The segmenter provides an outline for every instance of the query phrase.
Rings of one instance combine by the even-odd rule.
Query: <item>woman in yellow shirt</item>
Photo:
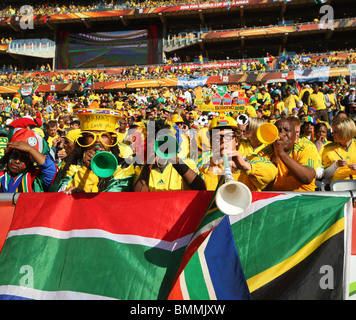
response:
[[[259,150],[266,146],[259,141],[256,134],[258,127],[264,123],[269,122],[265,119],[261,118],[250,118],[249,121],[247,128],[247,140],[242,140],[240,143],[238,150],[241,155],[246,158],[250,153],[258,153],[258,149]]]
[[[275,110],[279,110],[279,114],[280,114],[284,111],[285,107],[285,105],[283,101],[281,101],[281,97],[280,94],[275,94],[274,97],[274,101],[271,106],[271,114],[275,114]]]
[[[322,157],[322,161],[325,168],[324,175],[325,179],[329,181],[340,180],[356,179],[356,141],[354,137],[356,136],[356,126],[353,120],[349,118],[344,118],[338,117],[334,119],[332,127],[332,135],[335,141],[325,146]]]

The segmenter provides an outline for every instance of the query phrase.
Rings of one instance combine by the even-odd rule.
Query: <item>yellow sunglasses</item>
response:
[[[98,133],[87,131],[81,131],[82,137],[86,138],[88,140],[92,139],[92,142],[88,144],[81,144],[79,141],[79,139],[77,139],[77,143],[82,147],[89,147],[95,143],[98,137],[99,137],[99,141],[104,145],[108,147],[113,147],[118,144],[118,134],[116,133],[102,132]],[[105,138],[115,138],[116,136],[116,142],[113,144],[108,144],[103,141],[103,134]]]

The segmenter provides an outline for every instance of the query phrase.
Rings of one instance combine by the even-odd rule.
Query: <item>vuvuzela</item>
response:
[[[238,215],[243,213],[250,205],[252,201],[252,196],[251,192],[248,187],[244,184],[240,182],[234,180],[232,172],[226,155],[223,155],[224,163],[224,171],[225,183],[217,189],[215,200],[216,204],[220,211],[227,215]]]

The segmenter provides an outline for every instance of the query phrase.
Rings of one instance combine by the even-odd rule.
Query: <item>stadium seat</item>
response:
[[[356,180],[336,180],[331,182],[330,187],[331,191],[356,191]]]

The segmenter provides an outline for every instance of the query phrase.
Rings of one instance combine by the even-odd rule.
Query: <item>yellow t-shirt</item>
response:
[[[223,175],[223,171],[224,169],[222,164],[219,168],[219,172],[220,170],[221,174],[216,174],[209,171],[209,166],[207,163],[207,165],[201,168],[200,171],[200,175],[205,182],[207,191],[215,191],[219,184],[219,182]],[[231,169],[235,181],[238,181],[238,178],[240,174],[240,172],[233,169]],[[224,181],[223,179],[222,182]]]
[[[181,175],[176,171],[171,163],[168,163],[165,167],[162,172],[155,168],[151,169],[149,180],[149,191],[171,191],[190,190],[184,181]],[[185,162],[193,171],[197,172],[197,168],[195,162],[191,160]]]
[[[317,111],[320,110],[326,109],[325,100],[324,96],[322,92],[317,92],[319,93],[313,93],[309,96],[308,101],[308,105],[316,109]]]
[[[297,96],[293,94],[291,94],[291,95],[283,99],[283,101],[286,109],[287,107],[288,109],[288,114],[292,114],[292,109],[297,107],[297,104],[300,100],[301,99]]]
[[[277,173],[277,169],[273,163],[266,157],[259,156],[251,152],[247,157],[247,161],[251,164],[251,170],[246,172],[242,171],[240,172],[240,176],[238,177],[238,181],[243,183],[252,191],[260,191],[267,187],[271,183],[273,182],[276,177]]]
[[[315,176],[311,183],[306,185],[300,182],[292,175],[288,172],[288,168],[284,165],[282,161],[279,161],[277,168],[278,172],[274,183],[272,187],[272,191],[315,191],[316,186],[315,183]],[[320,158],[316,148],[313,148],[307,144],[299,142],[294,144],[294,148],[289,156],[300,164],[304,166],[308,166],[312,168],[316,171],[320,163],[319,160]],[[273,145],[270,145],[265,148],[259,152],[259,155],[263,155],[269,158],[274,152]]]
[[[281,114],[283,110],[284,112],[285,106],[285,105],[283,101],[281,101],[277,103],[272,103],[271,106],[271,113],[274,114],[275,110],[279,110],[280,114]]]
[[[85,166],[81,166],[73,175],[67,186],[67,188],[71,187],[75,187],[80,189],[88,193],[95,193],[99,192],[98,184],[99,182],[99,177],[91,170]],[[117,181],[128,178],[134,175],[134,169],[133,165],[131,165],[123,170],[120,165],[117,168],[111,179],[111,184],[113,184]],[[130,184],[122,188],[128,191]],[[111,191],[119,191],[119,189],[114,189]]]
[[[354,138],[351,142],[350,146],[346,149],[338,143],[331,142],[325,146],[322,156],[322,161],[325,168],[329,167],[336,161],[341,159],[346,160],[348,164],[356,163],[356,141]],[[331,179],[331,181],[338,180],[349,180],[351,175],[353,179],[356,179],[356,170],[352,170],[347,166],[343,167],[339,167]]]
[[[250,163],[252,167],[250,171],[245,171],[235,170],[233,167],[231,170],[233,174],[234,180],[240,182],[244,184],[252,191],[261,191],[270,183],[275,179],[277,173],[277,169],[274,164],[270,162],[268,158],[259,156],[255,154],[249,154],[247,157],[248,162]],[[223,174],[223,168],[224,167],[220,166],[220,170],[221,174],[215,174],[210,171],[208,165],[200,169],[200,174],[206,184],[207,191],[215,191],[217,187],[221,177]]]
[[[259,154],[257,153],[268,145],[264,144],[263,144],[254,149],[251,144],[249,140],[242,140],[240,143],[238,151],[244,158],[247,158],[248,155],[253,153],[255,154]]]
[[[117,131],[117,133],[116,131],[118,137],[118,141],[121,143],[123,143],[125,138],[127,135],[127,131],[126,131],[123,133]]]

